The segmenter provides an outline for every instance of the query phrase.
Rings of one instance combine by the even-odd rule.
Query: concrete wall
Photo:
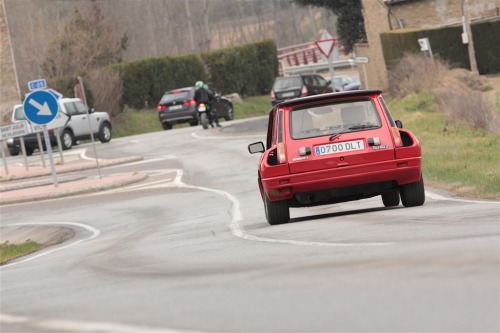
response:
[[[17,77],[15,69],[7,19],[5,13],[4,0],[0,0],[0,124],[8,122],[12,108],[15,104],[19,104],[21,101],[17,81]]]

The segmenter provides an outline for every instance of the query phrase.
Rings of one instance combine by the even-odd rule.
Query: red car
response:
[[[381,195],[385,207],[398,206],[401,200],[405,207],[419,206],[425,203],[425,195],[421,164],[421,146],[413,133],[402,128],[402,123],[393,119],[387,106],[382,97],[380,90],[359,90],[318,95],[290,100],[277,105],[270,111],[266,147],[261,141],[248,145],[249,153],[263,153],[260,161],[258,173],[258,183],[263,200],[267,221],[272,225],[285,223],[290,220],[289,207],[305,207],[357,200]]]

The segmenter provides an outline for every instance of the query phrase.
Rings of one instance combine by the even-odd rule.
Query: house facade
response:
[[[381,1],[369,0],[362,0],[363,13],[368,43],[357,44],[355,48],[356,56],[366,56],[371,60],[365,66],[367,82],[362,82],[364,87],[386,89],[388,85],[388,77],[379,34],[398,29],[429,29],[450,26],[462,26],[462,18],[467,11],[472,23],[483,20],[500,19],[500,0],[385,0]],[[364,81],[364,75],[359,76]]]

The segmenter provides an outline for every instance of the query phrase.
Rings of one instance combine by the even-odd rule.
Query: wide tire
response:
[[[172,124],[167,122],[162,122],[162,126],[164,130],[171,130],[172,128]]]
[[[422,175],[418,182],[407,184],[400,186],[399,190],[401,197],[402,202],[405,207],[409,207],[420,206],[424,204],[425,200],[425,192],[423,176]]]
[[[74,139],[73,135],[70,130],[66,129],[65,129],[62,134],[61,137],[61,142],[62,148],[63,150],[67,150],[71,149],[74,143]]]
[[[266,216],[267,220],[270,225],[276,225],[285,223],[289,222],[290,218],[288,202],[286,201],[270,201],[267,197],[267,195],[264,195],[264,203]]]
[[[202,112],[200,116],[200,121],[203,128],[204,129],[208,129],[209,125],[208,114],[207,116],[206,112]]]
[[[400,202],[400,198],[399,191],[397,190],[393,190],[386,192],[381,195],[382,199],[382,201],[385,207],[391,207],[398,206]]]
[[[108,123],[104,123],[100,126],[99,133],[99,139],[102,143],[106,143],[110,141],[111,139],[112,134],[111,133],[111,127]]]

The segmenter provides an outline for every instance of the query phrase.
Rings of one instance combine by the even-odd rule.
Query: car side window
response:
[[[316,76],[317,83],[318,81],[317,85],[320,86],[324,87],[328,85],[326,80],[322,77],[318,76],[317,78]]]
[[[77,114],[77,112],[76,108],[72,102],[68,103],[64,103],[65,109],[68,115],[72,116]]]
[[[74,102],[74,103],[77,115],[78,114],[86,114],[87,110],[86,106],[80,101],[78,101]]]

